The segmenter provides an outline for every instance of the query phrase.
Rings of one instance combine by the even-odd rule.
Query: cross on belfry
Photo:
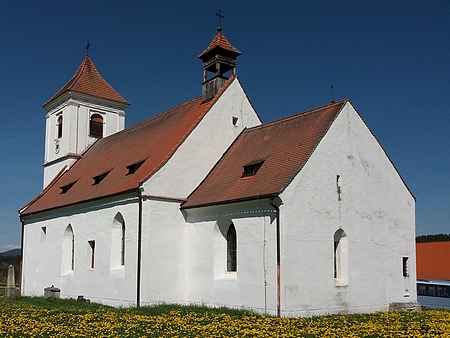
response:
[[[225,18],[223,17],[225,16],[221,15],[221,11],[220,8],[217,14],[216,12],[216,16],[218,16],[218,27],[221,28],[221,18]]]
[[[89,55],[88,52],[89,54],[89,49],[91,45],[89,42],[89,40],[87,40],[87,43],[85,48],[86,50],[87,55],[86,53],[87,57]]]

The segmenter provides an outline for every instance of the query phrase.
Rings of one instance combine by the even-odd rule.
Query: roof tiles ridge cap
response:
[[[333,105],[333,106],[344,103],[344,101],[350,101],[347,99],[343,99],[338,101],[330,103],[329,104],[310,109],[305,111],[296,113],[292,115],[284,117],[256,126],[251,127],[247,129],[249,133],[251,131],[252,131],[256,129],[259,129],[267,127],[281,123],[294,119],[298,118],[298,117],[315,113],[317,113],[318,110],[326,108],[329,106]]]
[[[180,146],[188,136],[196,127],[211,108],[217,101],[221,96],[227,87],[228,88],[231,83],[237,78],[236,75],[232,75],[225,83],[219,91],[213,98],[213,99],[207,102],[203,108],[203,112],[199,116],[176,143],[172,149],[168,152],[166,156],[163,157],[161,161],[157,164],[155,166],[139,183],[140,184],[148,179],[172,157],[175,152]],[[202,99],[199,97],[195,99]],[[188,102],[193,101],[192,99]]]
[[[91,63],[93,62],[91,60],[88,55],[83,60],[82,64],[80,66],[72,77],[62,88],[63,88],[67,85],[73,80],[73,81],[69,87],[66,89],[69,91],[71,91],[74,86],[74,85],[81,76],[83,73],[85,68],[88,61]],[[61,95],[63,93],[62,91]]]
[[[151,120],[161,116],[168,113],[173,110],[188,104],[196,100],[202,99],[201,98],[201,96],[198,96],[171,108],[165,110],[147,118],[135,124],[130,126],[119,132],[111,135],[115,135],[121,133],[139,126],[146,123]]]

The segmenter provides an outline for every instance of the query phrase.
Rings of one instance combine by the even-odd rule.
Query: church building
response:
[[[306,316],[326,314],[383,311],[392,308],[417,308],[415,245],[415,199],[386,153],[350,101],[345,99],[268,123],[262,123],[245,92],[236,72],[236,61],[241,52],[231,45],[219,27],[216,35],[199,57],[203,63],[202,95],[125,129],[125,110],[130,104],[104,80],[87,55],[72,78],[47,103],[44,169],[44,186],[41,193],[19,210],[22,227],[23,266],[21,280],[21,295],[43,295],[44,288],[53,285],[61,290],[61,298],[76,298],[81,295],[93,301],[116,306],[141,306],[162,303],[197,304],[243,308],[278,316]]]

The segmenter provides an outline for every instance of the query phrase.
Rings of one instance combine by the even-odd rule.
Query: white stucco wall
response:
[[[164,302],[169,302],[179,303],[183,302],[185,286],[185,251],[186,247],[185,236],[185,222],[182,214],[179,208],[180,203],[172,201],[165,201],[150,199],[145,199],[143,203],[142,270],[141,281],[142,285],[141,292],[142,305]]]
[[[256,113],[247,98],[240,82],[236,78],[224,92],[207,114],[166,164],[143,185],[147,195],[181,198],[187,197],[199,184],[242,130],[246,127],[256,126],[261,123]],[[233,117],[238,117],[238,122],[235,127],[232,122]]]
[[[43,295],[44,288],[53,285],[61,289],[61,297],[65,298],[69,297],[76,298],[79,294],[93,301],[114,305],[135,305],[136,297],[137,233],[138,206],[137,197],[129,195],[114,199],[106,199],[100,204],[89,203],[75,207],[62,209],[50,216],[42,213],[38,218],[29,216],[25,219],[22,291],[23,295]],[[122,215],[125,222],[125,266],[111,269],[111,229],[114,218],[119,211]],[[72,226],[75,242],[74,261],[75,265],[73,271],[65,274],[61,269],[61,261],[64,231],[69,224]],[[90,268],[91,257],[88,241],[95,240],[95,260],[94,269]],[[42,227],[46,227],[46,235],[43,231]]]
[[[186,302],[192,304],[204,304],[210,306],[224,306],[251,309],[258,312],[276,315],[277,299],[276,286],[276,230],[275,211],[269,204],[268,199],[263,201],[250,202],[187,210],[186,241]],[[225,225],[233,221],[237,235],[237,272],[226,272],[226,236],[220,232],[219,224]]]
[[[391,163],[378,143],[351,105],[347,104],[302,170],[280,197],[284,203],[281,207],[281,225],[283,254],[282,259],[282,306],[284,314],[298,316],[329,313],[366,312],[378,310],[387,310],[391,302],[416,302],[415,283],[415,243],[414,200]],[[334,233],[339,229],[344,229],[348,239],[348,286],[335,286],[333,262],[334,250]],[[402,258],[405,254],[409,259],[409,277],[402,277]],[[404,297],[405,289],[409,291],[409,297]]]

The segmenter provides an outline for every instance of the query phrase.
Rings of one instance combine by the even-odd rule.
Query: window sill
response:
[[[68,272],[67,272],[63,274],[62,273],[62,277],[68,277],[73,276],[73,270]]]
[[[227,272],[215,278],[217,280],[237,280],[237,272]]]
[[[347,283],[335,278],[334,281],[334,286],[337,287],[348,287],[348,283]]]

